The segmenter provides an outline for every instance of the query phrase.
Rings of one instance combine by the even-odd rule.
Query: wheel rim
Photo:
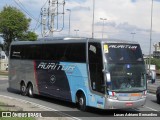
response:
[[[22,85],[21,87],[21,91],[24,92],[25,92],[26,88],[25,85]]]
[[[79,100],[79,105],[82,106],[83,106],[84,102],[84,98],[83,100],[82,96]]]

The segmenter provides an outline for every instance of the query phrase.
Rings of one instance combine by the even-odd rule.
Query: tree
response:
[[[24,33],[19,37],[20,42],[21,41],[33,41],[37,40],[37,36],[38,37],[34,32],[28,31]]]
[[[9,54],[9,47],[12,41],[16,39],[22,39],[35,40],[37,39],[37,35],[35,33],[28,31],[30,22],[31,22],[31,19],[26,18],[26,17],[21,11],[14,7],[9,6],[5,6],[1,12],[0,13],[0,33],[1,33],[4,40],[4,48],[7,54],[8,52]]]
[[[152,64],[156,65],[156,69],[159,70],[160,68],[160,59],[154,58],[151,59],[151,64]]]

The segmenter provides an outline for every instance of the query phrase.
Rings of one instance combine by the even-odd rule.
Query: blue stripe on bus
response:
[[[67,78],[68,79],[71,92],[72,102],[74,102],[75,104],[76,93],[78,90],[82,90],[84,93],[86,97],[86,105],[99,108],[104,108],[105,102],[105,101],[104,97],[97,95],[94,94],[90,92],[89,87],[87,70],[87,66],[86,63],[72,63],[64,62],[60,62],[61,65],[66,66],[71,66],[71,65],[75,66],[75,68],[72,72],[70,71],[65,71]]]
[[[66,75],[68,79],[71,92],[72,102],[77,102],[75,101],[76,95],[75,97],[77,90],[78,92],[78,88],[79,89],[83,90],[85,95],[87,96],[87,91],[89,90],[88,85],[88,77],[87,73],[86,64],[84,63],[74,63],[64,62],[60,62],[60,65],[65,66],[73,66],[75,67],[73,71],[65,71]]]

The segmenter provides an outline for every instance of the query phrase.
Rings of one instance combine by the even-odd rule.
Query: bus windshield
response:
[[[111,83],[109,87],[110,90],[119,91],[142,91],[146,89],[146,79],[144,65],[142,64],[109,64],[105,65],[107,66],[107,71],[109,71],[111,76]]]
[[[105,65],[106,70],[110,73],[111,79],[111,83],[109,87],[110,90],[117,91],[142,91],[146,89],[146,83],[145,70],[143,58],[141,50],[139,45],[137,44],[115,44],[111,43],[113,44],[104,44],[104,50],[106,61],[107,61]]]
[[[138,44],[106,44],[104,45],[105,55],[107,59],[107,62],[112,63],[126,63],[124,62],[132,63],[143,62],[143,58],[140,47]]]

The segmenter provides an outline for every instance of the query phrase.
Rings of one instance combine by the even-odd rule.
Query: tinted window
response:
[[[70,49],[70,53],[69,51],[66,55],[68,58],[67,57],[68,61],[79,62],[86,62],[86,48],[85,44],[81,44],[83,43],[79,44],[71,44],[70,47],[71,45]]]
[[[20,46],[11,46],[11,50],[10,57],[12,59],[21,59],[22,49],[22,47]]]
[[[44,57],[43,55],[44,60],[51,60],[58,61],[62,59],[63,56],[64,58],[64,54],[67,46],[66,46],[62,44],[48,44],[44,45],[45,47],[45,52]]]
[[[71,44],[54,44],[36,45],[22,45],[12,46],[11,49],[11,59],[19,59],[36,60],[52,60],[56,61],[73,62],[79,62],[81,63],[86,62],[86,44],[84,43],[73,43]]]
[[[135,44],[105,44],[104,46],[105,48],[103,49],[109,49],[104,51],[108,61],[111,62],[117,62],[115,63],[120,62],[143,62],[143,58],[141,50],[139,45]]]
[[[85,44],[81,44],[79,43],[75,44],[71,43],[73,44],[49,44],[45,45],[45,48],[46,54],[44,58],[46,60],[64,61],[69,62],[85,62],[86,60],[86,51],[85,47],[86,48]]]
[[[42,59],[43,53],[43,49],[42,45],[15,45],[11,46],[11,53],[10,58],[13,59],[19,59],[34,60],[38,60]]]
[[[3,55],[1,59],[5,59],[5,55],[4,57]]]
[[[43,46],[41,45],[27,45],[22,47],[25,49],[23,49],[24,51],[23,56],[26,58],[24,59],[35,60],[40,60],[44,58],[42,58],[43,54]]]

